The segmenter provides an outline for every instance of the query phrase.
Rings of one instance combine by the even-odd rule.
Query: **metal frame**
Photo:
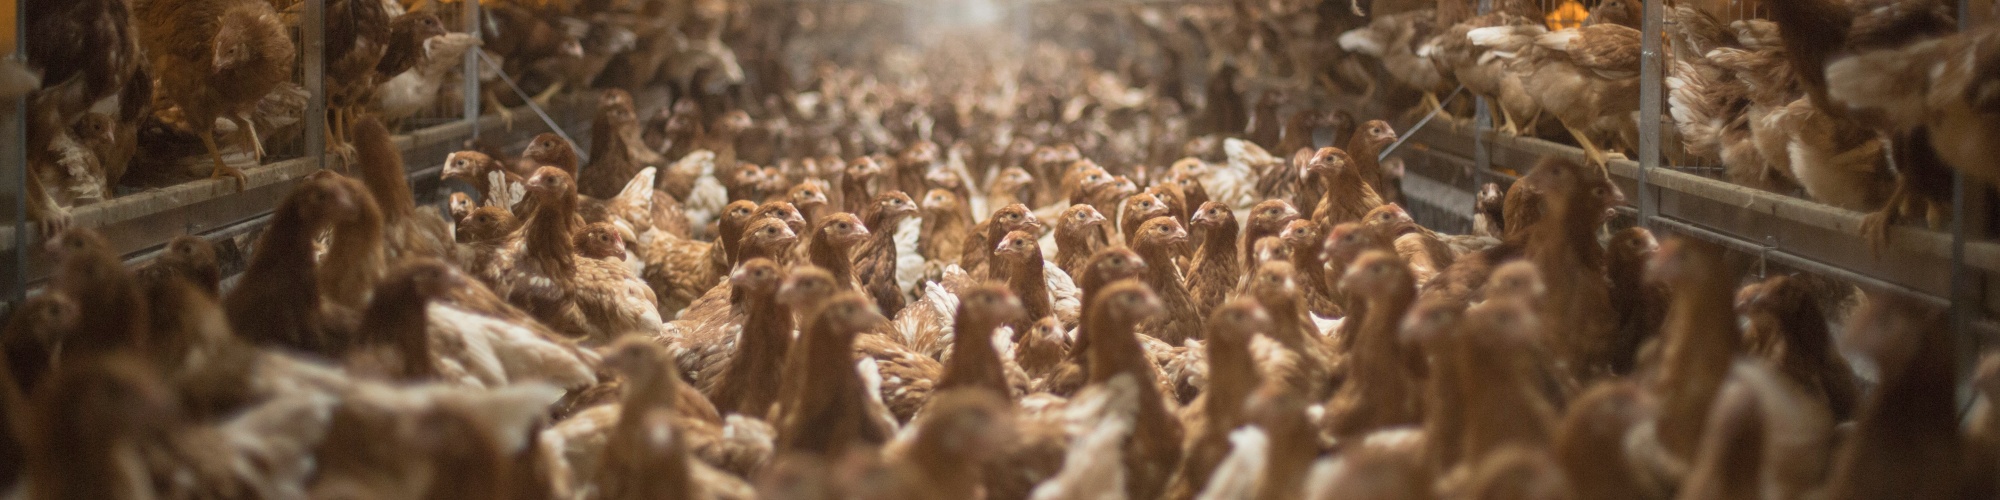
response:
[[[4,132],[6,143],[0,146],[0,161],[5,163],[0,169],[5,175],[7,192],[13,196],[14,227],[23,227],[28,224],[26,187],[28,171],[26,157],[26,111],[29,100],[27,95],[14,100],[12,113],[5,117]],[[26,285],[25,270],[27,262],[25,254],[17,252],[11,260],[11,271],[7,273],[5,299],[10,303],[17,303],[25,297]],[[26,0],[12,0],[12,7],[15,11],[15,50],[8,56],[20,61],[26,61],[25,49],[27,24]],[[15,248],[27,247],[28,240],[26,231],[18,231],[8,239]]]
[[[1992,276],[2000,273],[2000,244],[1977,232],[1986,225],[1984,193],[1961,176],[1954,180],[1953,222],[1946,232],[1903,226],[1890,228],[1890,241],[1878,257],[1858,231],[1866,214],[1840,209],[1796,197],[1761,191],[1698,175],[1665,162],[1662,142],[1665,137],[1663,43],[1663,0],[1645,0],[1644,11],[1638,147],[1632,160],[1611,160],[1607,172],[1633,199],[1631,215],[1637,223],[1656,230],[1700,237],[1790,268],[1841,278],[1873,288],[1916,296],[1930,303],[1951,307],[1954,330],[1974,343],[1991,334],[1990,321],[1999,315]],[[1472,184],[1424,182],[1454,186],[1442,194],[1435,189],[1408,193],[1413,202],[1441,207],[1463,203],[1449,198],[1470,198],[1480,182],[1508,177],[1491,169],[1492,165],[1528,165],[1550,155],[1583,161],[1581,149],[1534,138],[1501,136],[1493,131],[1484,105],[1471,120],[1444,117],[1458,125],[1410,130],[1411,140],[1426,146],[1403,152],[1412,178],[1428,177],[1427,181],[1471,175]],[[1461,221],[1425,220],[1426,224],[1452,225]]]
[[[273,209],[304,176],[328,166],[325,153],[324,46],[324,0],[305,0],[301,7],[300,68],[309,97],[303,123],[304,156],[244,168],[248,181],[241,193],[227,180],[200,180],[114,198],[71,210],[73,225],[101,230],[115,249],[133,262],[148,260],[172,237],[190,233],[212,239],[243,237],[261,229]],[[482,116],[479,77],[462,78],[464,95],[461,119],[395,136],[394,143],[403,154],[421,203],[437,202],[446,191],[439,178],[444,154],[460,149],[466,140],[505,129],[503,144],[515,145],[551,128],[586,130],[595,99],[573,94],[558,96],[546,111],[522,107],[517,110],[553,116],[543,122],[508,126],[496,115]],[[0,226],[0,258],[11,263],[3,274],[5,293],[0,302],[15,303],[48,276],[51,266],[37,242],[40,238],[25,213],[25,98],[16,103],[16,111],[0,121],[0,134],[12,138],[0,146],[0,170],[8,193],[14,195],[15,224]],[[477,1],[462,0],[468,32],[480,37]],[[25,57],[18,43],[25,40],[25,2],[17,2],[17,48],[14,57]],[[480,53],[470,51],[466,56],[466,75],[477,75]]]

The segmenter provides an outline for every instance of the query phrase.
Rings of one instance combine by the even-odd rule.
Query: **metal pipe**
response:
[[[327,105],[325,93],[324,56],[325,48],[324,25],[325,0],[305,0],[300,24],[303,52],[302,64],[304,85],[308,96],[304,124],[305,154],[313,158],[316,165],[323,170],[326,166],[326,145]]]
[[[1661,158],[1660,129],[1662,117],[1662,93],[1663,79],[1661,64],[1663,14],[1661,0],[1644,0],[1643,9],[1639,115],[1637,125],[1639,129],[1637,191],[1636,198],[1641,224],[1647,224],[1659,215],[1659,196],[1652,186],[1650,177],[1653,170],[1659,167]]]
[[[1412,137],[1417,131],[1422,129],[1444,110],[1445,106],[1457,97],[1464,89],[1464,85],[1456,87],[1445,99],[1439,101],[1438,107],[1429,113],[1407,131],[1403,132],[1397,140],[1378,154],[1377,162],[1384,160]]]
[[[479,120],[481,112],[481,83],[478,77],[478,65],[483,49],[476,46],[464,54],[462,74],[462,119],[472,124],[471,138],[476,139],[480,137]],[[461,0],[462,14],[466,32],[476,39],[483,39],[477,0]]]
[[[12,113],[6,118],[9,129],[9,143],[0,149],[6,151],[3,161],[18,171],[20,175],[9,176],[9,192],[15,193],[14,270],[8,296],[10,304],[19,304],[24,299],[27,289],[28,246],[31,223],[27,216],[27,175],[32,175],[27,167],[26,113],[29,100],[27,95],[14,99]],[[16,0],[13,4],[16,18],[14,50],[10,56],[19,61],[26,61],[25,49],[27,25],[26,0]]]
[[[1758,255],[1784,266],[1851,282],[1869,288],[1905,295],[1935,306],[1944,306],[1949,303],[1946,299],[1904,286],[1863,275],[1797,255],[1783,249],[1705,229],[1695,225],[1666,217],[1655,217],[1649,222],[1655,227],[1717,243],[1736,251]]]
[[[567,142],[575,152],[581,161],[585,162],[589,160],[585,152],[546,112],[540,105],[502,70],[497,73],[504,83],[515,92],[551,131]],[[474,51],[488,64],[500,69],[501,65],[491,59],[482,51]]]

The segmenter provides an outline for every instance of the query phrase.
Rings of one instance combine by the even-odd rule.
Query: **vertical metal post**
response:
[[[14,99],[12,112],[5,119],[6,145],[0,145],[0,162],[5,162],[7,168],[0,170],[18,175],[6,175],[7,191],[14,196],[14,246],[11,278],[7,298],[9,303],[18,305],[25,297],[27,286],[27,276],[29,233],[36,229],[27,216],[27,175],[32,175],[27,166],[26,117],[29,98],[24,96]],[[26,0],[7,0],[14,13],[14,32],[13,49],[8,56],[20,61],[26,61],[25,47],[27,23]]]
[[[1659,213],[1658,194],[1650,184],[1650,173],[1660,165],[1663,75],[1661,62],[1663,18],[1662,0],[1644,0],[1640,85],[1640,101],[1638,122],[1639,138],[1638,150],[1637,201],[1640,225],[1653,227],[1653,220]]]
[[[1494,129],[1493,121],[1496,117],[1491,115],[1488,98],[1475,94],[1474,102],[1475,108],[1474,125],[1476,129],[1473,139],[1474,168],[1471,185],[1468,190],[1476,197],[1484,183],[1491,181],[1491,160],[1489,135]],[[1493,7],[1493,0],[1478,0],[1477,12],[1481,15],[1489,14]]]
[[[1954,169],[1952,182],[1951,253],[1950,324],[1959,346],[1958,368],[1964,373],[1970,373],[1982,350],[1978,334],[1971,329],[1972,321],[1986,307],[1974,274],[1979,271],[1968,269],[1965,262],[1967,241],[1973,228],[1984,228],[1987,212],[1983,190],[1978,193],[1961,170]],[[1962,32],[1971,28],[1969,0],[1957,0],[1958,25]],[[1969,377],[1964,379],[1966,383],[1960,386],[1961,414],[1970,410],[1973,400]]]
[[[478,67],[481,48],[476,46],[465,53],[462,74],[462,118],[470,124],[471,129],[470,136],[475,139],[479,137],[479,123],[481,99]],[[482,34],[478,0],[460,0],[466,32],[476,39],[482,38]]]
[[[326,146],[327,104],[325,96],[324,56],[325,52],[325,0],[306,0],[303,5],[303,14],[300,23],[300,32],[303,55],[301,62],[303,70],[303,84],[308,95],[304,124],[305,149],[302,154],[312,158],[316,165],[323,170],[326,166]]]

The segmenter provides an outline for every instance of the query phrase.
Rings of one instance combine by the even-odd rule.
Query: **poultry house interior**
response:
[[[0,499],[832,499],[1423,499],[2000,498],[2000,263],[2000,3],[1993,0],[21,0],[1,36],[19,56],[0,61],[0,185],[0,284]]]

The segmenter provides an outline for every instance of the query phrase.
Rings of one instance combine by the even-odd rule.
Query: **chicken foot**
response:
[[[214,169],[208,179],[219,179],[226,176],[235,180],[236,189],[239,193],[247,187],[247,176],[240,170],[229,166],[223,161],[212,132],[199,134],[214,163]]]
[[[30,220],[34,221],[44,237],[49,237],[66,229],[72,224],[72,217],[68,209],[61,206],[42,184],[41,176],[31,171],[25,175],[25,189],[27,215]]]

